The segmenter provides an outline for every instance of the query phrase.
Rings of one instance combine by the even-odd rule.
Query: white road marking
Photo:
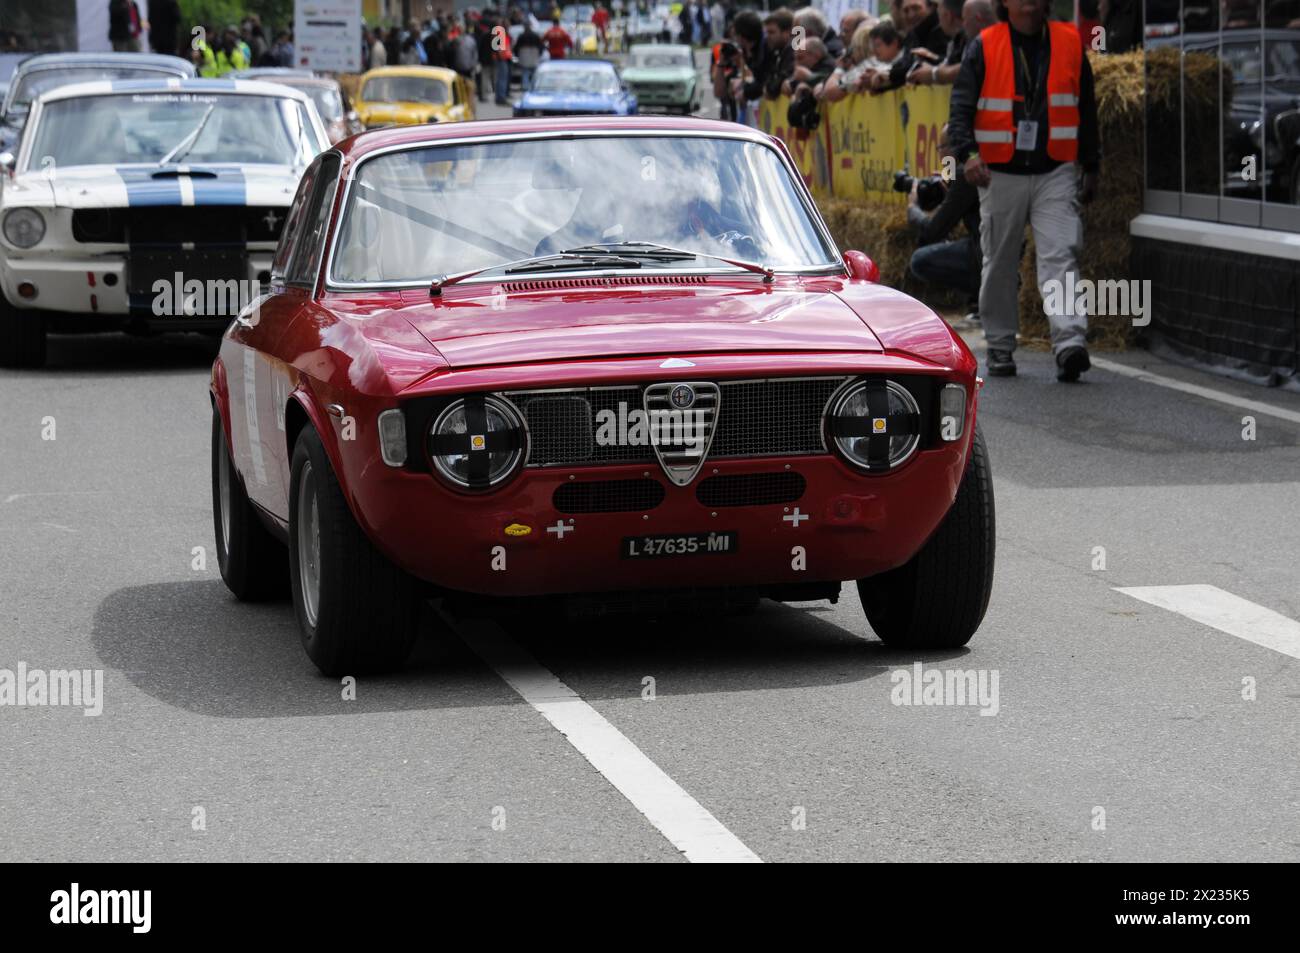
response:
[[[1237,396],[1230,393],[1164,376],[1142,369],[1100,358],[1091,357],[1092,366],[1120,375],[1256,413],[1300,424],[1300,412]]]
[[[594,709],[508,637],[498,626],[487,621],[457,624],[457,628],[465,642],[523,698],[546,719],[691,862],[762,862],[753,852]]]
[[[1211,585],[1182,585],[1147,587],[1114,587],[1117,591],[1149,604],[1175,612],[1205,625],[1255,644],[1300,660],[1300,622]]]

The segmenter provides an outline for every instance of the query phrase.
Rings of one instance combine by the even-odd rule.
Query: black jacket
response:
[[[949,139],[958,162],[962,163],[978,149],[973,135],[976,106],[984,82],[985,69],[981,38],[977,37],[968,43],[950,98]],[[1039,123],[1039,133],[1034,151],[1017,151],[1009,163],[989,163],[991,170],[1019,174],[1044,174],[1061,164],[1047,155],[1047,97],[1044,93],[1037,96],[1033,115],[1025,116],[1023,101],[1014,102],[1013,121],[1018,124],[1022,119],[1033,119]],[[1081,67],[1079,104],[1078,162],[1085,172],[1099,172],[1101,156],[1093,78],[1087,55],[1083,55]],[[1049,43],[1038,37],[1026,37],[1011,28],[1012,51],[1024,49],[1037,79],[1037,88],[1045,92],[1050,56]],[[1024,82],[1020,70],[1016,70],[1016,96],[1025,96]]]
[[[766,37],[763,33],[751,55],[745,56],[746,64],[752,74],[752,79],[743,85],[743,95],[745,100],[754,101],[761,98],[768,69],[772,67],[771,56],[766,41]]]
[[[918,231],[918,247],[938,243],[952,238],[951,233],[959,222],[963,223],[972,240],[971,267],[978,273],[982,265],[982,254],[980,250],[980,214],[978,189],[958,174],[948,186],[943,201],[929,216],[916,205],[908,205],[908,222]]]

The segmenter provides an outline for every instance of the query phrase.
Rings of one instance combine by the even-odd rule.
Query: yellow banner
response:
[[[857,94],[821,107],[822,119],[816,129],[809,131],[787,128],[788,99],[764,100],[759,108],[758,127],[784,141],[810,187],[816,195],[904,202],[907,196],[892,191],[893,173],[906,167],[913,176],[924,176],[941,172],[938,154],[939,131],[948,116],[950,86],[906,88],[877,95]]]

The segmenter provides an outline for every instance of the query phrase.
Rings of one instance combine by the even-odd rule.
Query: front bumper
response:
[[[455,494],[429,474],[368,467],[368,478],[354,482],[356,507],[369,536],[397,565],[422,579],[453,591],[514,596],[833,582],[863,578],[904,564],[922,547],[949,510],[960,483],[973,426],[973,409],[962,440],[920,451],[894,473],[865,477],[831,455],[709,461],[691,486],[672,487],[655,464],[527,470],[500,491],[481,496]],[[567,483],[645,478],[664,483],[664,501],[646,512],[563,514],[554,505],[553,493]],[[750,506],[704,506],[696,497],[696,483],[712,475],[797,472],[807,481],[802,496],[787,503]],[[739,545],[734,553],[635,559],[621,557],[623,538],[633,536],[711,532],[737,532]]]
[[[27,257],[0,257],[0,285],[7,300],[18,309],[61,313],[138,319],[157,327],[189,325],[199,322],[226,324],[235,313],[206,313],[186,315],[174,307],[178,297],[170,290],[130,293],[133,252],[124,251],[92,255],[79,253],[57,258],[47,253]],[[244,282],[268,281],[273,251],[250,251],[241,254],[235,272],[224,279]],[[203,271],[201,267],[187,269],[187,262],[204,254],[201,250],[177,252],[175,272],[182,276],[182,287],[190,272]],[[19,285],[32,285],[37,292],[33,298],[19,294]],[[229,295],[215,293],[206,296],[209,304],[227,300]]]

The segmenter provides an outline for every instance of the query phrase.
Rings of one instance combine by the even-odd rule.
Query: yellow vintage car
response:
[[[358,115],[366,127],[464,121],[475,119],[474,97],[464,78],[451,69],[421,66],[387,66],[370,70],[361,76],[353,105]]]

